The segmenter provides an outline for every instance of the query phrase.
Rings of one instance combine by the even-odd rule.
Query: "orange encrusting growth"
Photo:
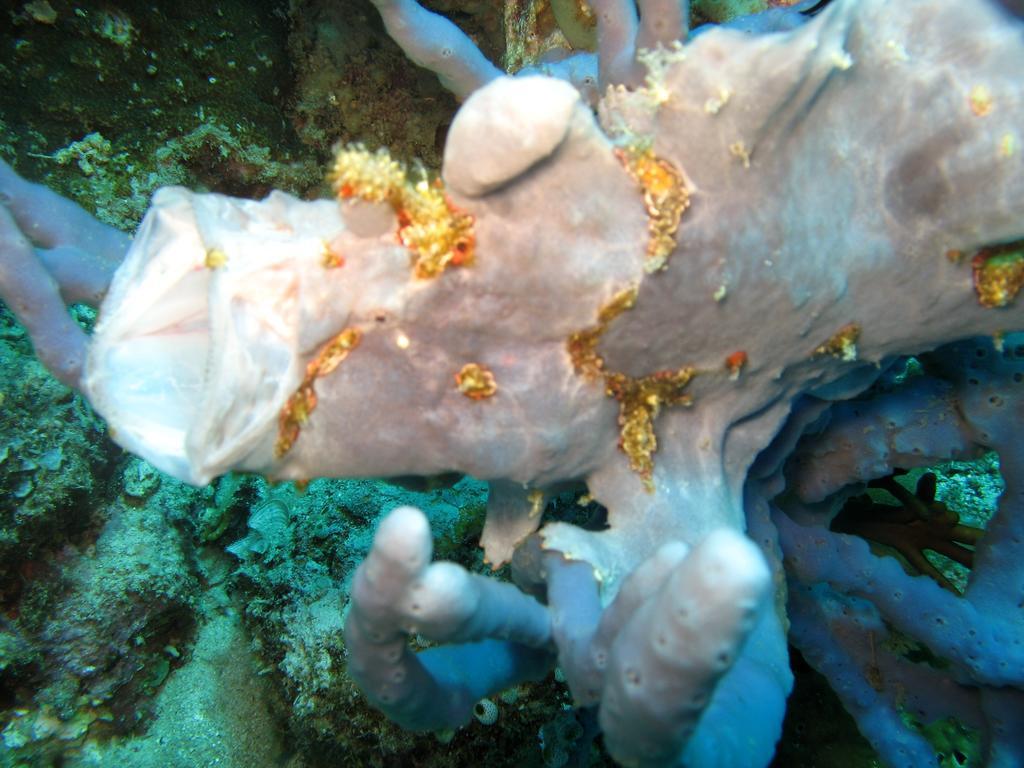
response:
[[[325,376],[334,371],[353,349],[359,345],[362,337],[361,331],[356,328],[346,328],[324,345],[307,365],[305,377],[295,392],[289,398],[278,417],[278,437],[275,443],[274,451],[277,458],[281,458],[292,448],[300,433],[301,428],[308,420],[317,404],[317,397],[314,386],[316,379]]]
[[[653,491],[653,454],[658,447],[653,422],[663,406],[692,404],[692,398],[683,391],[696,373],[696,368],[685,366],[675,370],[665,370],[641,377],[606,371],[604,361],[597,351],[598,344],[612,322],[635,305],[639,286],[633,285],[619,291],[599,310],[597,324],[572,333],[567,340],[567,350],[575,372],[589,379],[603,378],[606,394],[619,402],[619,448],[627,455],[631,468],[641,477],[647,491]],[[635,144],[614,150],[616,156],[640,188],[648,217],[646,254],[643,267],[648,275],[665,269],[676,246],[676,236],[683,213],[689,205],[689,193],[681,172],[667,160],[656,156],[648,145]]]
[[[694,368],[686,366],[676,370],[664,370],[639,378],[632,378],[620,373],[607,374],[606,379],[606,393],[616,399],[620,405],[619,419],[620,435],[619,446],[629,459],[630,466],[642,479],[648,491],[653,491],[653,454],[657,448],[657,440],[654,429],[654,422],[663,406],[679,405],[692,406],[692,397],[683,391],[697,372]]]
[[[683,391],[697,371],[693,367],[685,366],[675,370],[665,370],[641,377],[632,377],[620,372],[606,372],[604,361],[597,351],[597,345],[611,323],[618,317],[635,306],[638,290],[635,285],[617,292],[599,311],[597,324],[571,334],[567,342],[567,349],[575,372],[589,379],[603,378],[605,393],[619,402],[619,448],[626,454],[631,468],[640,475],[648,492],[653,490],[653,453],[658,448],[653,422],[663,406],[692,404],[692,398]]]
[[[422,279],[439,277],[448,267],[470,266],[473,262],[475,245],[473,217],[455,206],[445,192],[440,179],[431,179],[420,165],[415,166],[412,173],[383,148],[371,153],[361,144],[350,144],[338,150],[330,177],[336,192],[341,199],[357,198],[368,202],[389,204],[398,217],[397,239],[413,254],[413,271],[415,276]]]
[[[675,236],[683,213],[690,204],[689,194],[681,173],[668,160],[656,156],[649,147],[629,146],[615,151],[617,157],[642,189],[645,208],[648,215],[648,240],[646,261],[644,266],[645,272],[652,273],[665,268],[669,257],[676,246]]]
[[[730,379],[738,379],[740,373],[747,363],[748,359],[746,351],[742,350],[738,350],[726,356],[725,366],[730,375]]]
[[[569,337],[567,347],[575,372],[591,379],[601,375],[604,363],[596,351],[596,346],[612,320],[635,305],[638,289],[635,285],[618,292],[607,304],[600,309],[598,316],[598,324],[573,333]]]

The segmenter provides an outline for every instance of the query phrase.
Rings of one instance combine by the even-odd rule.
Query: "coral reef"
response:
[[[321,179],[318,162],[308,154],[280,112],[290,74],[287,23],[280,13],[253,14],[251,5],[243,2],[221,3],[215,12],[200,2],[154,3],[121,0],[79,9],[68,3],[25,3],[4,13],[12,21],[0,29],[0,45],[11,54],[0,63],[0,110],[6,126],[1,154],[25,172],[87,207],[105,222],[129,230],[137,225],[153,191],[161,185],[181,183],[240,194],[282,187],[298,192],[317,187]]]
[[[6,595],[6,603],[18,606],[3,618],[5,692],[19,703],[2,731],[6,765],[46,764],[62,757],[89,734],[131,733],[149,715],[153,694],[183,659],[182,650],[190,639],[199,587],[189,560],[189,550],[160,509],[169,504],[179,505],[198,492],[167,482],[177,487],[156,491],[144,507],[127,495],[103,505],[90,504],[88,496],[80,496],[74,504],[100,517],[96,539],[91,538],[95,520],[77,530],[52,531],[46,541],[29,540],[31,559],[24,559],[19,567],[20,595]],[[129,459],[126,473],[141,462]]]

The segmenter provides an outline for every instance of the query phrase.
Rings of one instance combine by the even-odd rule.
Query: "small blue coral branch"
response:
[[[372,703],[405,728],[413,730],[435,730],[458,727],[468,722],[476,701],[522,681],[537,679],[547,673],[552,660],[551,627],[547,611],[540,603],[508,584],[477,576],[450,562],[430,564],[432,541],[427,520],[419,510],[404,506],[391,512],[380,525],[369,555],[356,573],[345,634],[351,676],[357,681]],[[408,646],[408,634],[419,634],[435,642],[454,643],[414,654]]]
[[[413,0],[373,0],[390,36],[413,62],[434,72],[446,88],[461,99],[504,73],[487,59],[472,40],[454,24],[444,17],[426,10]]]
[[[426,517],[416,509],[405,507],[392,511],[381,523],[368,556],[356,573],[345,632],[350,672],[374,705],[403,727],[420,731],[465,725],[477,700],[512,685],[541,677],[553,665],[555,649],[577,704],[599,706],[599,718],[608,751],[622,764],[672,765],[689,741],[691,749],[744,756],[749,749],[749,733],[733,744],[723,743],[721,723],[734,715],[730,710],[717,711],[716,703],[735,699],[715,692],[750,679],[746,661],[736,662],[748,636],[767,620],[760,608],[771,585],[767,567],[753,544],[738,532],[720,528],[691,550],[679,542],[667,544],[631,574],[610,606],[602,612],[592,568],[586,563],[566,561],[558,552],[543,556],[543,564],[549,584],[546,607],[513,586],[475,575],[449,562],[430,563],[431,539]],[[446,645],[415,653],[407,645],[410,633]],[[757,752],[775,743],[772,728]]]
[[[793,494],[773,515],[790,580],[791,639],[812,665],[827,676],[871,743],[891,764],[934,765],[932,749],[899,715],[906,711],[924,725],[952,715],[982,733],[988,765],[1018,765],[1024,763],[1024,743],[1018,723],[1024,707],[1024,500],[1020,482],[1024,461],[1017,432],[1024,417],[1024,401],[1018,384],[1024,373],[1024,334],[1007,334],[998,346],[989,339],[958,343],[919,358],[926,373],[887,383],[874,395],[833,407],[828,424],[811,431],[790,459],[789,481]],[[963,596],[942,588],[931,577],[908,574],[895,558],[874,554],[862,538],[828,530],[830,498],[845,499],[849,488],[890,473],[896,466],[921,466],[955,456],[975,455],[981,448],[998,450],[1006,488],[973,558],[973,565]],[[885,642],[894,631],[923,645],[949,667],[945,671],[909,661]]]
[[[19,177],[4,161],[0,160],[0,271],[0,295],[23,324],[41,361],[62,382],[74,388],[79,386],[86,355],[87,335],[66,311],[66,304],[79,302],[98,306],[129,245],[129,236],[96,220],[78,205],[58,195],[42,185],[29,182]]]

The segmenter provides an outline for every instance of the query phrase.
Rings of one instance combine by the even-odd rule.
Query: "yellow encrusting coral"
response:
[[[456,207],[447,196],[440,179],[431,179],[421,165],[416,165],[411,173],[404,164],[396,160],[383,148],[371,153],[363,144],[352,144],[339,148],[330,177],[334,188],[340,199],[356,198],[373,203],[385,203],[391,206],[398,218],[397,239],[413,253],[413,270],[416,278],[433,278],[439,276],[450,266],[467,266],[473,263],[475,244],[472,216]]]
[[[999,144],[998,154],[1000,158],[1007,159],[1011,158],[1017,153],[1019,141],[1015,134],[1007,132],[1000,137]]]
[[[980,250],[972,258],[973,281],[979,304],[989,308],[1005,307],[1011,303],[1024,284],[1024,240]]]
[[[493,373],[485,367],[476,363],[468,363],[462,367],[455,377],[456,386],[460,393],[473,400],[479,400],[491,397],[497,392],[498,387]]]
[[[653,454],[657,447],[654,421],[663,406],[692,404],[692,398],[683,391],[697,371],[688,365],[675,370],[665,370],[637,378],[618,372],[606,372],[604,361],[595,348],[613,320],[635,306],[638,290],[635,285],[616,293],[599,311],[597,324],[571,334],[567,342],[567,348],[574,370],[589,379],[604,378],[605,394],[619,401],[620,449],[627,455],[631,468],[641,476],[648,491],[653,491]]]
[[[968,102],[971,110],[974,115],[980,117],[988,116],[992,111],[994,107],[994,101],[991,92],[987,86],[983,85],[976,85],[971,90],[968,97]]]
[[[222,249],[216,248],[212,248],[207,250],[204,261],[204,265],[209,269],[216,269],[225,266],[228,260],[227,254]]]
[[[744,169],[749,169],[751,165],[751,151],[742,140],[730,144],[728,148],[730,155],[738,160]]]
[[[539,489],[533,489],[526,495],[531,507],[528,516],[532,519],[538,518],[543,513],[545,500],[543,491]]]
[[[341,252],[331,244],[324,242],[321,254],[321,265],[326,269],[334,269],[342,267],[345,263],[345,259]]]
[[[676,246],[675,236],[683,213],[689,205],[689,193],[680,171],[667,160],[656,156],[649,146],[641,144],[631,144],[624,148],[616,150],[616,155],[642,189],[645,208],[649,217],[647,254],[644,266],[645,272],[652,273],[665,268],[669,257]]]
[[[648,491],[653,491],[653,454],[657,448],[657,440],[654,429],[654,421],[663,406],[679,405],[692,406],[692,397],[684,391],[696,372],[693,367],[685,366],[676,370],[665,370],[639,378],[632,378],[620,373],[609,374],[606,378],[606,394],[615,398],[620,404],[619,422],[620,428],[619,446],[628,457],[631,468],[641,476]]]
[[[359,143],[342,146],[336,154],[334,166],[329,177],[338,196],[343,199],[356,198],[375,203],[388,203],[397,209],[409,184],[406,167],[392,157],[384,147],[372,153]]]
[[[841,328],[826,341],[814,349],[814,356],[828,355],[844,361],[856,361],[858,353],[856,345],[861,332],[861,326],[856,323],[848,323]]]
[[[363,334],[358,328],[346,328],[325,344],[307,365],[305,376],[296,391],[289,398],[278,417],[278,435],[274,449],[276,458],[284,456],[293,446],[299,435],[301,428],[308,420],[317,404],[317,397],[314,386],[316,379],[327,375],[334,371],[353,349],[359,345]]]
[[[635,305],[638,289],[635,285],[616,293],[610,301],[599,310],[597,324],[571,334],[567,343],[567,348],[575,371],[591,379],[601,375],[603,362],[596,351],[596,346],[612,320]]]

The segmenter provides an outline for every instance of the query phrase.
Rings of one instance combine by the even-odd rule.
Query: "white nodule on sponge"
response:
[[[580,101],[580,94],[570,83],[542,76],[530,76],[521,78],[501,77],[474,93],[459,110],[449,132],[444,154],[443,177],[448,187],[458,193],[471,197],[482,196],[517,177],[551,154],[566,137],[573,110]]]
[[[432,539],[427,518],[420,510],[410,506],[403,506],[395,509],[382,520],[375,537],[371,554],[384,559],[388,563],[388,567],[400,570],[407,579],[418,575],[429,565],[432,552]]]

